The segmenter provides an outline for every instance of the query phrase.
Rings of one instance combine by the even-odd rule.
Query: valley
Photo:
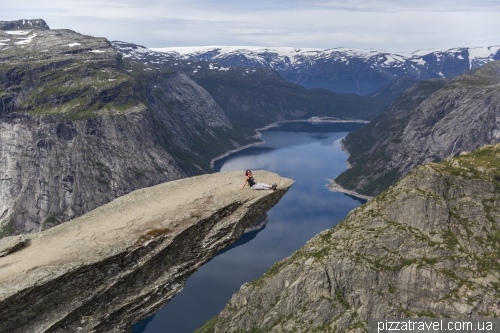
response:
[[[312,207],[336,207],[331,198],[341,198],[342,213],[328,213],[282,256],[238,283],[241,287],[197,333],[242,332],[365,332],[369,318],[498,318],[500,271],[498,264],[500,151],[500,46],[447,48],[400,53],[371,49],[338,48],[324,49],[253,47],[147,48],[137,44],[84,35],[68,29],[51,29],[43,19],[32,20],[0,21],[0,243],[22,240],[24,246],[0,257],[0,330],[11,332],[131,332],[133,324],[155,313],[183,289],[188,277],[242,235],[242,231],[279,202],[297,177],[297,188],[315,182],[299,196]],[[288,179],[267,171],[257,171],[260,179],[281,184],[276,192],[240,190],[242,170],[250,167],[271,170],[281,163]],[[213,171],[225,161],[248,153],[249,159],[235,163],[229,173]],[[273,134],[256,135],[256,130],[281,122]],[[308,210],[291,190],[289,196],[297,201],[287,210]],[[314,225],[318,212],[311,207],[311,215],[294,214]],[[322,125],[345,126],[351,121],[358,121],[341,130],[319,131]],[[325,186],[332,178],[333,186],[355,197],[329,191]],[[301,132],[299,121],[305,121],[318,132]],[[298,157],[281,149],[289,145],[300,147]],[[334,147],[343,160],[329,159],[328,148]],[[356,194],[370,199],[357,209]],[[218,157],[258,144],[220,161]],[[294,170],[298,162],[311,165]]]

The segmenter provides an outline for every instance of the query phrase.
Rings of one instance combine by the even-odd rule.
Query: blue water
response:
[[[281,127],[264,131],[262,138],[266,144],[246,149],[216,162],[213,169],[227,171],[251,169],[262,169],[278,173],[284,177],[294,179],[295,183],[281,201],[267,213],[269,220],[265,228],[245,235],[229,249],[224,250],[203,266],[187,280],[185,289],[155,315],[141,321],[133,326],[133,333],[191,333],[211,318],[221,312],[227,302],[243,283],[257,279],[277,261],[289,256],[303,245],[316,234],[337,224],[354,208],[364,201],[342,194],[329,191],[325,184],[346,169],[346,154],[340,149],[340,140],[349,132],[360,126],[359,124],[329,124],[285,123]],[[244,180],[244,172],[242,171],[242,185]]]

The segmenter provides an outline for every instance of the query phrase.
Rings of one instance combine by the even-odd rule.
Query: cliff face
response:
[[[257,171],[258,178],[266,182],[280,184],[276,191],[239,190],[243,177],[241,171],[220,173],[183,179],[132,192],[71,221],[39,233],[28,235],[25,247],[0,259],[0,331],[16,333],[35,332],[129,332],[132,324],[154,313],[183,289],[187,277],[218,252],[238,239],[245,229],[276,204],[294,182],[265,171]]]
[[[0,30],[0,114],[0,237],[11,233],[40,231],[78,216],[133,190],[188,176],[210,172],[210,159],[248,141],[248,137],[233,129],[224,113],[207,92],[182,73],[137,66],[125,69],[121,56],[105,39],[81,35],[69,30],[50,30],[37,20],[31,24],[27,20],[19,28],[25,30]],[[3,29],[11,29],[20,22],[2,22]]]
[[[320,332],[358,331],[366,327],[367,318],[433,317],[466,318],[499,316],[500,282],[499,248],[500,236],[500,145],[494,145],[435,164],[420,166],[395,185],[349,214],[339,225],[316,236],[290,257],[278,262],[258,280],[245,284],[231,299],[219,316],[207,323],[199,332],[240,332],[240,330],[256,332]]]
[[[432,161],[438,161],[464,151],[470,151],[485,145],[500,142],[500,61],[495,61],[480,68],[459,76],[448,82],[441,80],[435,80],[418,82],[397,98],[386,112],[366,127],[349,134],[343,142],[350,154],[349,161],[352,167],[334,180],[347,189],[368,195],[375,195],[381,192],[418,165]]]

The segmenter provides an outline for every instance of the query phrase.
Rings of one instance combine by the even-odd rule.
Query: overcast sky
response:
[[[225,46],[284,46],[325,48],[342,47],[383,49],[394,52],[400,51],[411,52],[419,49],[468,46],[485,46],[500,45],[500,0],[343,0],[339,1],[255,0],[187,0],[183,1],[165,0],[98,0],[67,1],[63,0],[17,0],[2,2],[0,20],[28,19],[43,18],[52,29],[67,28],[85,34],[135,43],[149,47],[196,46],[220,45]]]

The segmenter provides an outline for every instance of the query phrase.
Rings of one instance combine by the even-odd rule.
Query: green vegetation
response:
[[[215,328],[218,321],[218,316],[216,316],[206,322],[203,326],[193,331],[195,332],[192,333],[215,333]]]
[[[127,72],[115,64],[111,64],[104,60],[90,62],[84,58],[78,56],[72,57],[55,55],[51,58],[42,60],[34,58],[29,61],[10,61],[7,66],[2,66],[1,71],[9,71],[11,76],[20,78],[20,82],[13,85],[8,84],[6,90],[0,91],[3,96],[17,98],[16,108],[18,112],[25,112],[38,115],[53,114],[61,114],[70,119],[84,119],[101,114],[112,113],[122,113],[132,110],[140,104],[134,80]]]
[[[44,222],[45,224],[50,223],[50,224],[55,223],[59,222],[58,221],[56,217],[57,216],[51,215],[49,215],[45,220]]]
[[[5,220],[0,223],[0,238],[2,238],[8,236],[13,235],[15,231],[14,226],[14,219],[12,216]]]

